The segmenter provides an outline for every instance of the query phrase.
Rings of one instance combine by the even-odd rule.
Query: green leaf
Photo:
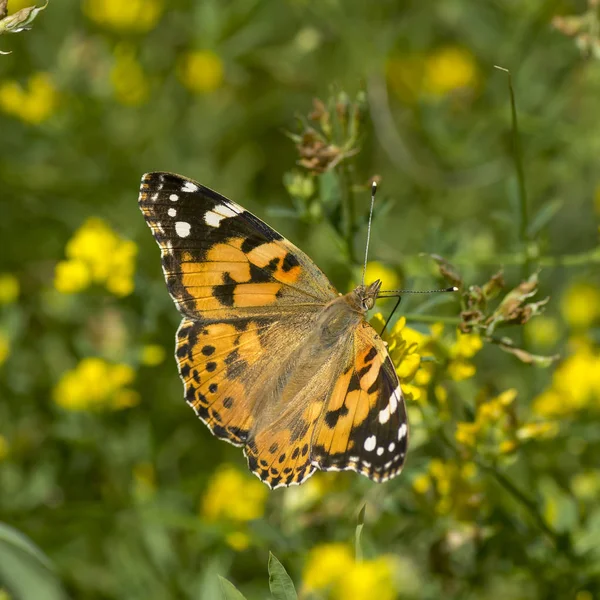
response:
[[[49,560],[35,544],[20,532],[5,524],[0,523],[0,580],[13,595],[18,598],[43,598],[47,600],[65,600],[66,596],[60,585]]]
[[[222,576],[218,576],[224,600],[246,600],[242,593],[229,581]]]
[[[366,504],[364,504],[360,510],[358,515],[357,522],[357,526],[355,532],[355,551],[356,561],[362,561],[363,557],[362,549],[361,544],[361,536],[364,525],[364,521],[366,508]]]
[[[293,583],[287,572],[281,563],[271,552],[270,552],[268,566],[270,591],[276,600],[297,600],[297,594]]]

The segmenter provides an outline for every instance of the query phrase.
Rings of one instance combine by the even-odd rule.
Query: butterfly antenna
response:
[[[369,217],[368,224],[366,244],[364,264],[362,276],[362,284],[364,287],[367,266],[369,245],[370,241],[371,228],[372,224],[372,219],[375,197],[377,190],[377,183],[373,180],[371,188],[371,201]]]
[[[428,294],[435,293],[456,292],[460,289],[456,286],[452,286],[450,287],[441,289],[425,290],[384,290],[379,292],[377,298],[386,298],[397,297],[403,294]]]

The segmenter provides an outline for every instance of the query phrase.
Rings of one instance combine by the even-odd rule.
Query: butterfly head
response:
[[[361,312],[366,312],[371,309],[374,305],[380,290],[382,284],[381,280],[377,280],[367,286],[363,285],[358,286],[350,295],[351,297],[351,304],[353,304],[355,308]]]

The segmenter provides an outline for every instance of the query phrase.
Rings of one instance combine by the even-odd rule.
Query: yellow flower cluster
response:
[[[61,378],[54,390],[54,400],[62,408],[73,411],[92,410],[120,410],[139,404],[139,393],[126,387],[132,383],[135,377],[135,372],[131,366],[124,364],[112,364],[100,358],[89,357],[80,361],[76,368],[65,373]]]
[[[48,119],[55,111],[58,104],[58,93],[50,75],[46,73],[41,72],[31,75],[25,88],[16,81],[8,80],[0,83],[0,110],[25,122],[36,125]]]
[[[268,493],[267,487],[256,479],[247,474],[240,471],[232,465],[223,465],[213,476],[210,481],[203,497],[201,507],[201,514],[208,521],[221,521],[234,529],[226,537],[226,542],[234,549],[240,551],[246,549],[250,544],[250,539],[244,527],[247,523],[263,516]]]
[[[600,352],[590,344],[583,342],[578,347],[574,353],[563,361],[554,371],[550,388],[538,395],[533,404],[533,411],[540,416],[548,418],[556,418],[566,416],[587,409],[600,411]]]
[[[452,514],[456,519],[461,520],[471,521],[474,513],[481,509],[483,498],[480,487],[477,481],[478,475],[478,470],[475,464],[471,462],[459,463],[453,460],[444,461],[440,459],[434,459],[429,464],[427,472],[416,477],[413,481],[413,488],[419,495],[423,496],[431,502],[436,513],[440,515],[447,515]]]
[[[406,326],[406,319],[402,316],[390,330],[385,332],[383,338],[388,344],[388,351],[395,367],[405,395],[415,400],[420,397],[420,390],[415,386],[410,384],[421,364],[421,357],[418,350],[425,336]],[[381,331],[385,322],[382,314],[376,313],[369,322],[377,331]]]
[[[136,106],[140,105],[146,101],[149,95],[150,89],[149,83],[142,67],[136,58],[134,49],[124,45],[116,47],[115,53],[114,64],[110,74],[111,81],[116,99],[122,104],[129,106]]]
[[[85,0],[83,4],[85,14],[92,20],[98,24],[117,31],[147,32],[155,27],[162,14],[164,7],[164,0],[129,0],[125,2],[121,0]]]
[[[10,273],[0,274],[0,304],[11,304],[17,300],[20,292],[20,287],[18,279]]]
[[[477,333],[464,334],[456,329],[456,340],[448,346],[448,355],[450,358],[447,368],[450,378],[456,381],[459,381],[473,377],[476,371],[475,367],[469,360],[479,352],[483,346],[483,342]]]
[[[445,367],[445,372],[453,381],[461,381],[473,377],[476,372],[476,366],[470,361],[479,351],[483,346],[483,342],[477,333],[464,334],[457,329],[453,336],[444,335],[444,324],[436,323],[430,327],[431,335],[422,337],[419,349],[422,356],[437,360],[423,363],[415,376],[414,383],[421,388],[421,402],[427,402],[427,387],[440,366]],[[434,394],[439,403],[445,404],[447,397],[447,390],[439,384],[434,387]]]
[[[456,441],[468,452],[472,452],[477,448],[480,454],[488,454],[495,455],[509,453],[516,449],[519,443],[530,439],[552,437],[556,436],[559,429],[557,424],[552,422],[529,422],[517,427],[511,407],[518,393],[515,389],[509,389],[492,399],[481,401],[477,404],[475,420],[471,422],[458,422],[455,433]]]
[[[330,600],[369,600],[374,597],[380,600],[392,600],[397,597],[393,574],[393,563],[391,557],[385,556],[370,560],[355,561],[350,548],[344,543],[330,543],[317,546],[309,553],[303,576],[303,585],[306,592],[311,593],[316,591],[327,593]]]
[[[436,49],[427,54],[419,55],[399,56],[389,59],[387,67],[387,77],[393,91],[403,100],[409,102],[415,102],[421,98],[440,98],[461,90],[476,90],[480,82],[480,73],[474,57],[471,52],[461,47],[455,46],[447,46]]]
[[[221,86],[224,80],[224,67],[223,62],[219,56],[210,50],[197,50],[185,54],[180,61],[178,72],[179,77],[183,84],[191,91],[195,93],[206,94],[213,92]]]
[[[93,283],[102,284],[112,293],[118,296],[125,296],[131,293],[134,287],[133,279],[137,247],[134,242],[121,239],[101,218],[89,218],[68,242],[66,249],[67,260],[58,263],[55,272],[55,288],[62,293],[75,293],[83,290]]]

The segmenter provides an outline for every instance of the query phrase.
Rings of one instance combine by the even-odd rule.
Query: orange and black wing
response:
[[[218,322],[264,316],[272,318],[298,308],[319,307],[338,295],[326,276],[317,268],[309,257],[257,217],[223,196],[189,179],[174,174],[157,172],[144,175],[142,179],[139,205],[161,250],[163,269],[170,294],[183,316],[207,322]]]
[[[395,369],[383,342],[369,324],[363,322],[354,333],[352,358],[335,381],[312,437],[311,452],[311,461],[316,468],[326,471],[352,470],[362,474],[377,482],[383,482],[399,474],[405,461],[408,439],[408,427],[404,399]]]
[[[272,372],[282,355],[289,355],[301,342],[315,313],[338,294],[327,278],[304,253],[259,219],[230,200],[189,179],[169,173],[148,173],[142,177],[139,205],[161,250],[163,269],[169,292],[184,317],[177,332],[176,357],[185,392],[185,398],[215,436],[237,445],[244,446],[255,421],[260,391],[257,380]]]

